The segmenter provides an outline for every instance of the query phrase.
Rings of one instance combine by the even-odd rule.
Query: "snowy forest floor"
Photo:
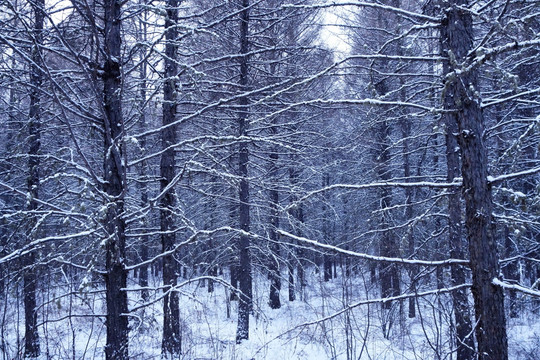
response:
[[[306,274],[308,281],[301,298],[291,303],[286,300],[288,284],[284,283],[281,293],[282,309],[272,310],[267,303],[269,283],[265,274],[255,273],[253,286],[254,314],[251,318],[250,339],[239,345],[235,343],[237,302],[228,300],[230,295],[228,289],[216,283],[214,292],[209,293],[202,281],[190,282],[181,288],[181,305],[183,358],[203,360],[216,359],[311,359],[451,359],[456,357],[452,352],[453,339],[451,333],[453,318],[449,294],[425,296],[417,301],[417,317],[411,319],[407,317],[408,300],[393,303],[390,311],[381,309],[380,303],[359,306],[325,321],[316,321],[342,311],[347,305],[366,299],[380,298],[379,289],[371,287],[368,277],[358,274],[348,277],[339,276],[328,282],[323,282],[321,273],[316,273],[312,267]],[[90,287],[84,279],[78,281],[79,287],[72,289],[62,286],[40,290],[40,336],[43,359],[102,359],[105,340],[104,318],[96,316],[105,314],[102,290]],[[160,292],[151,293],[147,306],[139,308],[142,303],[139,291],[131,291],[130,296],[130,309],[135,309],[130,318],[130,358],[143,360],[160,358],[162,322]],[[523,299],[520,303],[519,318],[507,318],[510,354],[511,359],[534,360],[540,345],[540,319],[538,302]],[[19,360],[23,345],[24,317],[21,306],[22,300],[12,288],[8,301],[1,301],[2,310],[0,360]],[[391,328],[385,338],[382,323]],[[130,288],[137,289],[132,278]],[[157,279],[153,286],[159,286]]]

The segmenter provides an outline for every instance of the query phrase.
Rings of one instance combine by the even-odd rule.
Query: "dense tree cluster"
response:
[[[154,319],[159,325],[162,359],[190,358],[194,331],[182,317],[197,305],[197,297],[186,292],[194,283],[212,293],[224,289],[227,318],[235,318],[237,347],[251,340],[252,322],[262,314],[271,319],[286,302],[310,301],[308,288],[321,279],[322,287],[340,277],[341,309],[296,327],[321,326],[340,316],[345,320],[346,352],[333,358],[360,358],[353,345],[369,336],[353,326],[352,311],[376,302],[383,339],[391,340],[417,317],[424,325],[426,299],[437,294],[433,318],[449,314],[447,335],[424,335],[437,358],[508,360],[509,356],[507,321],[531,311],[537,315],[540,280],[540,2],[533,0],[371,0],[367,1],[265,0],[74,0],[55,2],[40,0],[0,0],[0,219],[0,295],[2,311],[0,352],[4,358],[79,358],[74,331],[70,354],[61,352],[48,336],[48,324],[61,323],[73,330],[76,319],[92,319],[103,328],[93,356],[111,360],[152,357],[132,352],[133,344]],[[232,340],[214,337],[212,347]],[[264,305],[255,297],[264,292]],[[52,318],[48,309],[58,306]]]

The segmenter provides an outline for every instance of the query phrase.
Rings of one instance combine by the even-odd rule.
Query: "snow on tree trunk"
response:
[[[163,103],[162,107],[163,111],[162,123],[165,128],[161,132],[163,152],[160,163],[160,181],[161,191],[165,192],[161,199],[160,220],[162,251],[167,252],[174,248],[176,240],[174,218],[174,208],[176,204],[176,195],[173,189],[169,188],[175,176],[175,149],[170,147],[177,142],[176,125],[172,125],[175,120],[177,109],[177,83],[176,78],[178,74],[177,55],[177,47],[176,43],[178,34],[177,25],[179,0],[167,0],[167,15],[165,21],[165,45]],[[162,346],[162,352],[164,356],[174,356],[181,353],[180,316],[179,303],[179,295],[175,288],[177,284],[178,270],[178,265],[173,255],[163,257],[163,277],[164,289],[163,310],[164,316]]]
[[[277,189],[270,189],[270,227],[269,231],[270,243],[270,260],[269,267],[270,281],[269,302],[271,309],[279,309],[281,306],[280,296],[281,284],[281,277],[279,269],[279,240],[277,232],[279,225],[278,209],[279,203],[279,195]],[[278,149],[274,149],[270,155],[271,161],[269,175],[271,179],[277,179],[277,171]],[[271,129],[274,136],[277,132],[275,124]]]
[[[493,203],[490,185],[488,183],[487,153],[483,138],[484,119],[477,93],[477,73],[475,68],[463,71],[463,63],[472,47],[474,34],[471,13],[464,9],[469,5],[467,0],[452,1],[452,6],[447,11],[441,27],[441,36],[443,51],[450,59],[450,66],[454,71],[453,76],[447,76],[445,108],[455,110],[458,134],[458,141],[462,158],[463,195],[465,200],[465,222],[470,255],[470,263],[472,271],[472,289],[476,319],[476,335],[478,343],[478,360],[504,360],[508,358],[506,327],[504,307],[503,289],[493,284],[492,280],[498,276],[499,270],[497,245],[495,237],[495,224],[492,213]]]
[[[128,359],[128,319],[126,315],[128,311],[126,288],[127,272],[125,268],[126,253],[125,248],[126,240],[125,236],[124,201],[126,185],[123,143],[124,125],[121,101],[121,85],[122,77],[120,61],[121,41],[121,2],[110,0],[104,1],[105,37],[104,42],[105,60],[102,77],[103,81],[104,125],[104,189],[109,198],[105,219],[106,237],[105,241],[106,261],[106,301],[107,311],[106,322],[107,334],[105,354],[107,360],[119,360]]]
[[[28,208],[30,212],[36,211],[38,207],[37,201],[39,193],[40,176],[39,172],[40,162],[39,156],[41,141],[41,107],[40,94],[42,83],[42,52],[44,17],[44,0],[38,0],[33,4],[34,19],[32,52],[31,56],[32,60],[30,78],[31,87],[30,96],[28,128],[29,135],[28,162],[29,173],[27,183],[29,197]],[[37,358],[40,353],[39,337],[37,324],[36,295],[36,272],[35,265],[36,259],[35,252],[31,252],[23,258],[24,271],[23,276],[23,290],[25,317],[25,345],[24,354],[25,358]],[[28,236],[28,243],[35,238],[37,230],[35,227],[37,223],[36,215],[31,215]]]
[[[457,360],[465,360],[474,358],[474,339],[472,335],[472,325],[469,308],[466,289],[460,289],[452,292],[453,307],[456,324],[456,334]],[[450,257],[453,259],[461,259],[465,258],[463,247],[462,233],[461,208],[461,198],[459,193],[451,193],[448,197],[448,216]],[[448,114],[445,115],[446,137],[447,181],[451,182],[460,176],[459,165],[460,167],[457,139],[455,135],[457,132],[457,124],[455,116]],[[452,283],[454,286],[464,284],[466,280],[465,268],[457,265],[451,266],[451,273]]]
[[[239,264],[238,273],[239,289],[240,293],[238,311],[238,322],[236,338],[237,343],[249,338],[249,315],[252,309],[252,278],[250,248],[250,239],[247,233],[250,229],[249,181],[248,178],[248,167],[249,157],[248,144],[245,140],[241,140],[239,146],[239,174],[240,178],[239,197],[239,217],[240,229],[245,232],[240,235],[239,246]],[[248,80],[249,14],[249,0],[243,0],[242,5],[243,9],[240,14],[240,53],[242,56],[240,60],[240,76],[239,83],[240,91],[247,91]],[[245,95],[239,98],[240,115],[238,121],[239,136],[243,137],[247,136],[248,121],[248,97]]]

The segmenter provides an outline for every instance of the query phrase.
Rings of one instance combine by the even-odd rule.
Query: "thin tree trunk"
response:
[[[269,235],[270,258],[269,269],[270,281],[269,304],[272,309],[279,309],[281,306],[280,296],[281,284],[281,275],[279,269],[279,240],[277,232],[279,225],[278,209],[279,203],[279,195],[277,189],[273,188],[270,191],[270,224]],[[277,180],[277,168],[278,154],[276,148],[270,155],[271,162],[269,175],[270,179],[274,179]],[[275,124],[272,128],[273,135],[275,135],[277,131]]]
[[[409,150],[409,138],[411,131],[410,119],[406,119],[401,123],[402,131],[402,136],[404,140],[403,150],[403,154],[404,176],[406,180],[410,178],[411,172]],[[405,189],[405,202],[406,206],[405,211],[405,221],[411,221],[413,216],[413,209],[412,204],[413,190],[410,186]],[[409,258],[413,256],[415,252],[415,244],[412,226],[406,230],[406,232]],[[410,297],[408,305],[408,317],[413,319],[416,315],[416,297]],[[410,272],[411,284],[411,291],[416,293],[416,277],[418,270],[416,266],[411,266]],[[406,99],[403,93],[401,97],[402,102]]]
[[[239,174],[240,178],[239,199],[239,215],[240,229],[245,232],[240,235],[239,248],[239,270],[238,274],[240,295],[238,310],[238,322],[236,339],[237,343],[249,338],[249,315],[252,310],[252,280],[250,246],[250,237],[246,234],[250,229],[249,181],[248,180],[248,163],[249,159],[248,144],[245,140],[240,141],[239,156]],[[241,56],[240,63],[240,76],[239,85],[242,92],[247,91],[248,78],[249,16],[249,0],[243,0],[242,5],[243,9],[240,14],[241,18],[240,29],[240,52]],[[239,98],[240,114],[238,124],[240,137],[247,137],[248,118],[248,97],[244,95]]]
[[[323,258],[324,277],[324,281],[327,282],[331,280],[332,278],[332,263],[330,257],[330,255],[324,253]]]
[[[465,219],[470,256],[470,263],[472,271],[472,291],[475,303],[476,327],[479,360],[508,360],[508,349],[504,308],[504,297],[502,289],[491,282],[499,275],[498,253],[495,235],[495,223],[492,215],[493,205],[491,190],[488,181],[488,161],[486,149],[483,141],[484,119],[479,99],[475,93],[478,83],[476,69],[459,73],[447,83],[444,107],[455,111],[458,128],[458,141],[462,158],[463,195],[465,200]],[[442,51],[456,62],[451,64],[451,67],[461,66],[461,62],[465,60],[473,44],[473,23],[471,13],[461,9],[469,6],[468,0],[456,0],[445,14],[441,29]]]
[[[235,233],[231,241],[231,262],[229,267],[230,271],[230,282],[233,289],[232,290],[230,296],[230,301],[237,301],[238,299],[239,282],[238,277],[238,267],[239,261],[238,256],[239,250],[238,252],[239,240]],[[232,204],[230,208],[229,215],[231,223],[234,223],[238,216],[237,212],[238,208],[237,204]]]
[[[508,262],[504,265],[503,272],[505,279],[515,283],[519,283],[519,273],[518,269],[517,260]],[[508,258],[514,256],[514,252],[512,250],[514,246],[511,239],[508,225],[505,224],[503,229],[505,242],[504,246],[505,252],[505,257]],[[517,295],[516,290],[511,289],[508,291],[509,297],[509,304],[510,312],[509,314],[511,318],[516,318],[519,316],[517,304]]]
[[[147,72],[147,64],[145,58],[147,54],[146,50],[142,50],[141,54],[140,87],[140,104],[142,104],[140,109],[139,126],[140,131],[143,132],[146,130],[146,113],[145,108],[147,97],[147,84],[146,80]],[[141,178],[139,184],[141,208],[144,208],[148,203],[148,189],[145,177],[148,167],[147,161],[143,161],[140,165],[139,174]],[[148,285],[148,265],[142,265],[139,270],[139,286],[143,289],[141,292],[141,298],[146,301],[149,299],[149,293],[147,289]],[[149,252],[148,245],[149,237],[145,235],[141,237],[140,248],[140,259],[142,263],[149,259]],[[143,19],[140,23],[140,33],[139,37],[143,42],[147,42],[147,22],[148,18],[146,10],[142,13]],[[141,155],[143,155],[146,147],[146,138],[142,137],[140,140]],[[148,227],[148,222],[145,216],[143,220],[145,227]],[[146,0],[141,0],[141,5],[145,5]]]
[[[330,244],[331,233],[329,219],[330,218],[327,212],[328,203],[329,203],[328,195],[325,192],[322,208],[322,233],[325,243]],[[325,253],[322,255],[323,269],[324,281],[327,282],[332,279],[332,262],[330,254]],[[324,188],[330,186],[330,177],[328,173],[324,173],[322,180],[322,187]]]
[[[303,249],[299,248],[295,249],[291,247],[289,251],[288,267],[289,277],[289,301],[292,301],[296,300],[294,278],[294,268],[293,264],[297,263],[297,275],[300,285],[300,296],[302,300],[306,283],[304,267],[305,265],[304,253]],[[302,229],[304,222],[304,213],[302,204],[297,204],[289,211],[293,219],[294,219],[293,228],[298,236],[303,236]],[[299,197],[294,192],[297,188],[299,179],[299,170],[295,167],[289,167],[289,178],[293,193],[291,195],[291,202],[295,203]],[[292,255],[296,252],[296,258]]]
[[[385,298],[400,295],[401,292],[398,266],[395,264],[383,264],[380,271],[381,291],[382,298]],[[381,181],[388,181],[390,177],[388,166],[390,159],[388,147],[388,143],[390,134],[390,128],[385,120],[377,130],[377,134],[380,145],[379,153],[378,176]],[[396,242],[394,234],[389,230],[385,230],[379,244],[379,251],[381,256],[388,257],[399,257],[399,247]],[[380,202],[381,212],[381,228],[387,229],[390,225],[387,213],[392,201],[392,189],[384,187],[381,190],[381,198]],[[382,306],[386,309],[390,309],[392,302],[385,302]]]
[[[176,43],[178,34],[177,28],[179,0],[168,0],[166,4],[167,8],[167,15],[165,21],[165,46],[163,103],[162,107],[163,115],[162,121],[163,126],[167,126],[162,132],[162,145],[163,151],[160,163],[161,191],[166,193],[161,198],[160,220],[162,251],[166,252],[173,249],[176,242],[174,214],[174,210],[176,203],[176,195],[174,190],[169,188],[175,176],[175,149],[170,147],[177,142],[176,125],[172,125],[175,121],[177,109],[177,85],[176,78],[178,74],[177,55],[177,47]],[[173,255],[163,257],[163,278],[164,290],[163,311],[164,317],[162,347],[162,356],[167,357],[177,357],[181,352],[179,295],[175,288],[177,284],[178,266]]]
[[[295,286],[294,269],[293,262],[294,264],[295,259],[291,248],[289,252],[288,259],[287,258],[288,280],[288,300],[291,302],[296,300]]]
[[[122,144],[124,133],[124,126],[121,101],[121,82],[122,78],[120,61],[121,39],[121,2],[113,0],[104,1],[105,35],[104,47],[105,51],[105,62],[102,76],[103,80],[104,128],[105,137],[104,146],[104,189],[109,198],[105,221],[106,237],[106,293],[107,315],[106,320],[107,336],[105,352],[107,360],[121,360],[128,359],[128,319],[126,315],[128,311],[126,288],[127,273],[124,262],[126,258],[125,243],[124,197],[126,184],[125,171],[123,164],[124,150]]]

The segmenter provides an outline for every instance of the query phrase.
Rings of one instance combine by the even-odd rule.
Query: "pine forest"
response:
[[[258,360],[332,359],[341,360],[540,360],[540,0],[0,0],[0,360],[129,360]]]

